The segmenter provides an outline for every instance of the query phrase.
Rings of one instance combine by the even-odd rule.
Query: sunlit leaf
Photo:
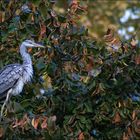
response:
[[[39,124],[40,120],[39,118],[35,119],[37,118],[33,118],[31,123],[34,128],[37,129]]]

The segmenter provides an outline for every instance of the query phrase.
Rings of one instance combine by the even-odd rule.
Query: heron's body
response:
[[[0,71],[0,99],[6,97],[8,98],[6,98],[8,101],[9,95],[17,95],[21,93],[23,89],[24,85],[25,84],[30,81],[33,75],[33,70],[31,58],[27,51],[27,47],[44,47],[41,45],[37,44],[30,40],[27,40],[23,42],[20,47],[20,53],[23,59],[23,64],[11,64],[6,66],[1,70]],[[4,108],[3,106],[2,110],[3,112],[3,108]],[[8,97],[7,95],[8,93]]]
[[[31,80],[33,73],[32,65],[30,64],[26,65],[14,64],[10,64],[12,65],[8,65],[3,68],[0,72],[0,98],[2,98],[6,97],[6,92],[7,94],[8,90],[12,89],[11,95],[12,93],[12,95],[16,95],[20,94],[23,88],[24,84],[25,84],[29,81]]]

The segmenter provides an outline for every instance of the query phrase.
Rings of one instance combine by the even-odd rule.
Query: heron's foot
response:
[[[9,100],[10,94],[12,92],[8,91],[6,98],[6,99],[3,104],[1,108],[1,116],[0,117],[3,117],[4,115],[4,109],[7,104]]]
[[[1,117],[3,117],[6,114],[7,109],[5,109],[5,107],[7,104],[5,101],[4,104],[2,105],[2,107],[1,107]],[[5,110],[4,110],[5,109]]]

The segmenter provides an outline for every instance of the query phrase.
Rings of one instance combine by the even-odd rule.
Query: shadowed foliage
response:
[[[76,0],[66,2],[61,10],[61,3],[59,4],[52,0],[49,1],[45,0],[40,1],[38,0],[23,0],[19,1],[15,0],[2,0],[1,2],[0,22],[1,32],[0,57],[0,69],[5,65],[17,62],[22,62],[18,51],[20,43],[26,39],[34,39],[35,41],[43,43],[46,48],[37,50],[28,50],[32,56],[34,71],[34,77],[31,83],[25,86],[24,90],[21,95],[17,97],[13,97],[7,107],[4,118],[0,123],[0,138],[5,139],[21,140],[22,139],[37,139],[57,140],[70,139],[85,140],[91,139],[96,140],[121,139],[125,140],[134,139],[139,139],[140,133],[140,109],[139,111],[140,103],[140,47],[138,41],[134,38],[123,42],[113,27],[106,28],[107,32],[99,41],[94,39],[88,34],[88,30],[83,26],[81,26],[80,17],[85,16],[87,10],[86,6]],[[100,1],[95,3],[100,4]],[[59,12],[63,9],[64,12]]]

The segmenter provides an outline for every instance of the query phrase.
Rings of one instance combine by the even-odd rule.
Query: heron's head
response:
[[[23,45],[30,48],[39,47],[44,48],[44,46],[34,42],[35,41],[30,40],[26,40],[21,44]]]

